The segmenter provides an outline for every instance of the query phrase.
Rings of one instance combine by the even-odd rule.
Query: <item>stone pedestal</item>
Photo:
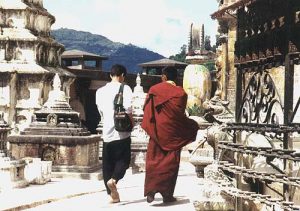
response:
[[[145,170],[145,165],[147,146],[148,142],[144,142],[146,141],[142,139],[139,139],[139,137],[131,137],[132,141],[131,148],[132,152],[131,157],[131,165],[133,173],[142,172],[146,171]]]
[[[28,183],[24,178],[24,170],[26,163],[22,160],[13,160],[9,157],[8,156],[10,153],[8,149],[7,142],[6,138],[8,133],[11,129],[12,128],[9,128],[7,123],[5,122],[3,118],[3,114],[1,114],[0,117],[0,190],[4,190],[14,188],[19,188],[24,187],[28,185]]]
[[[44,161],[52,161],[53,163],[52,170],[60,172],[62,171],[67,172],[94,172],[100,168],[98,157],[99,151],[99,143],[100,137],[96,135],[82,136],[76,135],[78,136],[65,136],[59,133],[55,135],[38,135],[37,136],[33,129],[29,132],[32,134],[20,135],[15,135],[8,137],[11,145],[11,152],[13,157],[20,159],[25,157],[29,157],[40,158]],[[44,133],[47,134],[47,130],[45,127]],[[75,129],[76,132],[80,131],[79,129]],[[63,130],[67,130],[66,128]]]
[[[6,190],[14,188],[20,188],[28,186],[28,182],[25,180],[24,175],[24,169],[26,164],[25,161],[21,160],[10,161],[10,159],[6,157],[7,158],[0,158],[0,190]]]
[[[214,152],[212,148],[210,146],[206,145],[202,148],[199,148],[192,152],[189,162],[193,164],[195,166],[196,174],[197,172],[197,177],[204,177],[204,168],[209,165],[213,163],[214,159]]]
[[[145,168],[146,154],[149,137],[147,134],[141,127],[142,116],[138,117],[136,115],[135,120],[135,126],[131,134],[131,138],[132,142],[131,147],[132,152],[131,157],[131,165],[133,173],[140,172],[144,172]]]

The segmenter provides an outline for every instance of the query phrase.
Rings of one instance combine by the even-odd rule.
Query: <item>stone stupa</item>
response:
[[[131,134],[132,144],[131,143],[132,155],[131,164],[133,172],[140,172],[145,171],[145,162],[147,147],[149,139],[149,137],[146,132],[142,129],[141,124],[144,115],[143,108],[146,97],[146,93],[144,93],[143,88],[141,85],[141,79],[139,74],[137,74],[136,81],[136,86],[134,87],[132,103],[133,114],[133,118],[135,123],[135,125]]]
[[[43,160],[52,161],[52,170],[55,172],[70,172],[87,173],[94,172],[100,169],[100,165],[98,157],[99,151],[99,145],[100,137],[97,135],[93,135],[84,127],[82,127],[79,117],[79,113],[73,110],[72,109],[66,99],[65,93],[61,89],[61,82],[58,74],[56,74],[53,81],[53,89],[49,94],[49,100],[43,105],[41,109],[35,112],[35,119],[27,128],[18,135],[13,135],[8,137],[8,141],[10,142],[12,155],[17,158],[28,157],[37,157]]]
[[[64,46],[56,41],[50,34],[51,26],[55,21],[55,17],[48,12],[43,6],[43,0],[1,0],[0,3],[0,93],[0,112],[4,112],[4,118],[12,129],[12,133],[18,133],[30,124],[32,119],[32,114],[41,107],[48,98],[48,94],[51,89],[51,82],[53,77],[57,72],[63,79],[63,89],[68,95],[70,85],[73,81],[75,76],[71,73],[61,68],[59,58],[64,50]]]

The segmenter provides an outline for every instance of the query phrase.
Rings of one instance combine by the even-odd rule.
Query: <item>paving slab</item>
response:
[[[59,200],[76,196],[98,192],[105,190],[104,186],[100,181],[92,180],[72,179],[52,178],[51,181],[44,185],[31,185],[25,188],[19,189],[4,190],[4,191],[0,193],[0,210],[21,210],[25,208],[29,208],[35,206]]]
[[[182,162],[180,169],[174,196],[178,199],[176,202],[165,204],[162,202],[162,198],[160,194],[156,194],[155,200],[151,204],[147,203],[143,193],[143,188],[145,175],[144,173],[132,174],[128,171],[123,180],[118,183],[118,190],[121,198],[121,202],[116,204],[110,204],[108,195],[106,193],[103,181],[63,178],[53,178],[52,181],[44,185],[30,185],[29,187],[22,189],[13,189],[13,190],[0,193],[0,210],[55,210],[109,210],[151,210],[155,209],[174,210],[181,210],[188,211],[195,210],[193,203],[199,195],[200,180],[196,176],[195,170],[193,166],[186,162]]]

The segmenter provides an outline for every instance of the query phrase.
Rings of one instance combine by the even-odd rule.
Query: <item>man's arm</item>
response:
[[[133,115],[134,114],[130,113],[128,115],[130,119],[133,126],[134,126],[134,122]]]

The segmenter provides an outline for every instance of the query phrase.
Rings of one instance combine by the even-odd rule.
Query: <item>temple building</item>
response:
[[[142,73],[143,75],[156,76],[160,76],[162,73],[162,69],[166,67],[174,67],[177,69],[178,77],[179,75],[178,79],[177,84],[182,86],[182,79],[183,73],[185,68],[188,64],[184,62],[180,62],[175,60],[165,58],[163,59],[162,59],[151,61],[144,63],[139,64],[139,65],[142,69]]]
[[[104,76],[102,65],[103,61],[108,59],[108,57],[98,55],[91,53],[78,50],[69,50],[64,52],[61,56],[62,66],[68,69],[72,73],[77,76],[70,88],[70,104],[73,109],[80,113],[80,118],[82,123],[94,134],[100,119],[97,109],[95,101],[95,93],[98,88],[106,83],[109,77]]]
[[[161,75],[162,71],[162,69],[169,66],[174,67],[178,70],[178,72],[182,71],[188,64],[183,62],[181,62],[174,60],[165,58],[163,59],[162,59],[151,61],[144,63],[139,64],[139,65],[143,70],[143,74],[150,75]]]
[[[61,68],[59,57],[64,50],[64,46],[53,39],[50,35],[51,26],[55,21],[55,17],[50,14],[43,6],[43,0],[2,0],[0,7],[0,75],[0,112],[4,112],[4,118],[13,129],[12,133],[18,133],[31,123],[32,115],[34,111],[41,108],[42,104],[47,101],[53,77],[57,72],[61,77],[63,82],[62,89],[69,95],[69,89],[75,75]]]

